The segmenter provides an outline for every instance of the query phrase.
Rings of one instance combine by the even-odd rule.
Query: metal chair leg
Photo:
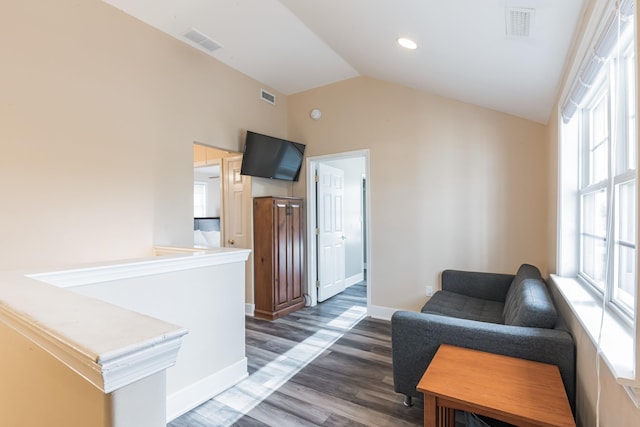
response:
[[[413,406],[412,401],[412,396],[408,396],[406,395],[405,394],[403,403],[405,407],[409,407]]]

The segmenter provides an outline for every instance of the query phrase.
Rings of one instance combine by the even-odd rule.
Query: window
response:
[[[583,59],[578,63],[572,64],[571,73],[574,77],[559,110],[562,116],[559,128],[558,255],[557,274],[551,276],[555,288],[567,303],[580,325],[597,349],[598,358],[604,361],[618,383],[624,387],[636,406],[640,406],[640,325],[637,309],[640,287],[637,280],[638,246],[637,127],[637,69],[635,15],[635,0],[596,0],[594,10],[577,52]],[[596,378],[600,389],[600,362],[596,361]]]
[[[206,217],[207,197],[207,183],[201,182],[194,182],[194,217]]]
[[[565,125],[577,142],[578,179],[577,204],[579,212],[578,242],[579,248],[578,276],[590,285],[599,293],[607,296],[607,302],[626,315],[633,317],[636,294],[637,260],[636,250],[637,198],[636,183],[637,155],[635,83],[636,79],[634,35],[633,25],[621,26],[622,20],[616,17],[610,27],[613,39],[602,43],[595,50],[597,57],[584,68],[589,71],[589,83],[580,82],[579,102],[573,101],[572,107],[563,110]]]

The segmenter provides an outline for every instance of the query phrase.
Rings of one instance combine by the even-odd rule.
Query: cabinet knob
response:
[[[228,240],[228,242],[230,245],[234,245],[235,243],[236,242],[232,239]]]

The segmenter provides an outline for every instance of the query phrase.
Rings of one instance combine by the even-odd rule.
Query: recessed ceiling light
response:
[[[406,38],[402,37],[397,39],[398,44],[407,49],[414,50],[417,48],[417,44],[413,40]]]

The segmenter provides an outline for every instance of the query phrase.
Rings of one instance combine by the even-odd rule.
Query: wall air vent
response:
[[[208,51],[213,52],[218,49],[223,47],[222,45],[216,42],[202,33],[197,30],[193,28],[183,34],[184,37]]]
[[[273,94],[261,88],[260,93],[260,98],[264,101],[269,103],[273,105],[275,105],[276,101],[276,96]]]
[[[534,25],[535,9],[527,8],[515,8],[507,7],[505,9],[506,31],[507,37],[522,38],[527,38],[531,37],[531,33]]]

